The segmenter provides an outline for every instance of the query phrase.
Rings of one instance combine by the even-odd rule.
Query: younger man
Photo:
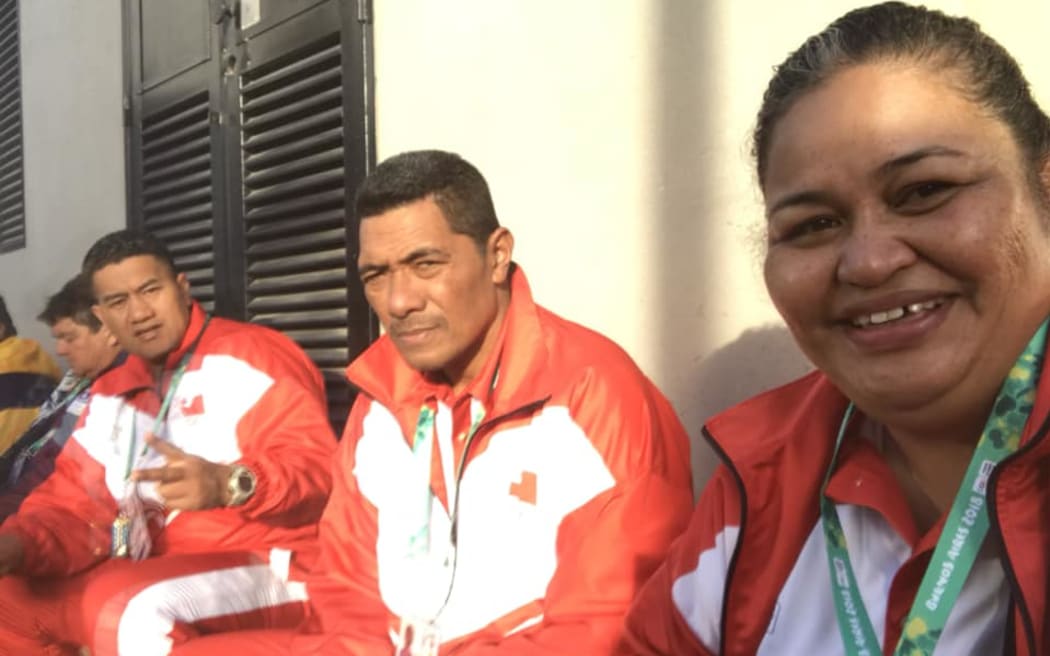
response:
[[[302,617],[305,588],[297,580],[315,557],[317,522],[330,488],[329,466],[336,442],[327,421],[321,373],[290,339],[268,328],[208,316],[190,296],[189,284],[161,242],[148,235],[121,230],[99,239],[85,256],[83,274],[92,280],[96,314],[129,354],[125,362],[98,378],[79,426],[57,460],[55,472],[25,500],[21,508],[0,527],[0,574],[15,574],[0,580],[0,652],[29,656],[89,646],[93,656],[152,656],[168,653],[172,646],[202,633],[252,626],[293,625]]]

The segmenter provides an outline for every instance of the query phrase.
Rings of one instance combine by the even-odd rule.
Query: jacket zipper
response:
[[[1011,596],[1021,617],[1029,653],[1036,654],[1036,646],[1034,626],[1030,611],[1020,589],[1016,573],[1010,559],[998,514],[996,491],[1001,472],[1008,466],[1036,447],[1045,437],[1050,427],[1050,415],[1048,415],[1031,440],[1015,452],[1000,462],[990,475],[988,483],[989,492],[986,496],[989,507],[989,517],[1003,555],[1002,564],[1011,592]],[[1013,621],[1011,616],[1008,621]]]
[[[737,486],[740,499],[740,518],[738,534],[735,547],[727,568],[723,594],[722,612],[720,622],[720,635],[718,651],[719,656],[725,656],[726,652],[728,616],[727,610],[732,580],[745,537],[745,527],[747,520],[747,508],[746,493],[742,478],[733,463],[705,426],[702,430],[702,435],[715,452],[718,457],[731,473]]]
[[[552,397],[549,396],[483,422],[478,427],[470,436],[465,444],[457,467],[455,479],[455,496],[451,510],[450,517],[451,522],[449,538],[453,550],[458,549],[458,534],[460,486],[468,453],[476,437],[483,429],[507,418],[522,413],[531,412],[545,405]],[[453,556],[452,572],[447,594],[441,608],[438,612],[439,617],[449,602],[454,586],[458,560]],[[454,649],[449,653],[455,653],[459,649]]]
[[[450,541],[453,548],[457,548],[459,511],[458,511],[460,495],[459,490],[469,452],[476,436],[481,433],[483,429],[487,429],[491,426],[510,417],[520,414],[530,413],[542,407],[552,398],[548,396],[481,423],[478,427],[469,437],[462,452],[455,474],[455,497],[451,511]]]

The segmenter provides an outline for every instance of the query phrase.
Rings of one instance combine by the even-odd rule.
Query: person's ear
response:
[[[119,343],[117,339],[110,329],[104,324],[99,328],[99,332],[102,333],[105,340],[106,345],[111,348],[119,347]]]
[[[492,270],[492,281],[498,285],[505,283],[509,278],[513,255],[514,239],[512,234],[507,228],[500,226],[487,239],[487,250]]]
[[[102,323],[103,328],[108,330],[104,317],[102,310],[102,305],[96,303],[91,306],[91,312],[100,323]]]
[[[185,303],[189,305],[191,301],[190,290],[190,283],[185,273],[179,273],[176,277],[176,283],[179,287],[180,293]]]

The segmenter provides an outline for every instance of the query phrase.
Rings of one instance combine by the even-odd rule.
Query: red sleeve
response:
[[[390,615],[379,593],[375,549],[378,532],[376,510],[363,496],[357,486],[354,471],[355,451],[362,432],[362,423],[370,401],[361,393],[352,408],[334,463],[332,493],[320,523],[321,556],[315,575],[307,582],[311,603],[319,618],[325,636],[306,636],[300,639],[310,644],[297,645],[294,653],[343,654],[389,656],[392,649],[389,634]]]
[[[675,542],[667,559],[645,585],[634,602],[627,619],[627,635],[630,653],[648,656],[676,656],[680,655],[711,656],[719,651],[724,588],[729,563],[736,545],[739,522],[739,495],[732,474],[724,466],[719,468],[705,489],[685,533]]]
[[[54,472],[26,498],[18,512],[7,519],[0,529],[0,533],[15,533],[22,539],[25,557],[20,572],[32,576],[68,576],[86,569],[109,556],[112,520],[116,517],[117,507],[105,484],[104,469],[84,449],[74,436],[56,458]],[[79,425],[82,429],[91,407],[82,414]]]
[[[316,521],[325,505],[331,486],[331,460],[336,447],[336,441],[326,415],[323,397],[319,398],[293,379],[278,379],[241,420],[238,426],[238,435],[242,456],[240,461],[256,475],[256,492],[240,509],[242,515],[253,520],[262,520],[287,526],[296,526]]]
[[[337,444],[327,416],[327,403],[321,373],[296,344],[281,335],[263,334],[257,343],[242,344],[232,352],[272,378],[274,382],[238,422],[237,435],[242,456],[239,462],[256,474],[256,492],[239,510],[249,520],[262,520],[290,527],[316,522],[321,513],[331,488],[331,460]]]

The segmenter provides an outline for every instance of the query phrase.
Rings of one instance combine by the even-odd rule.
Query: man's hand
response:
[[[167,508],[178,510],[202,510],[226,506],[228,501],[228,482],[232,472],[231,466],[211,462],[185,452],[173,445],[148,434],[146,443],[155,451],[166,457],[167,463],[164,467],[137,470],[132,473],[132,481],[157,482],[156,489]]]
[[[14,534],[4,534],[0,536],[0,576],[8,574],[17,569],[22,563],[24,554],[24,550],[21,538]]]

